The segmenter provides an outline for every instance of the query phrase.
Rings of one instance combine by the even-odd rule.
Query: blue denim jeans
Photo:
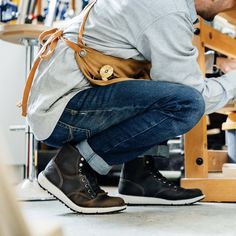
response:
[[[191,129],[198,123],[204,112],[204,102],[201,94],[196,90],[188,86],[173,83],[154,81],[135,81],[122,82],[107,86],[101,87],[96,87],[80,92],[69,101],[53,132],[48,139],[44,141],[47,144],[56,147],[60,147],[68,142],[77,147],[80,152],[93,169],[101,174],[107,174],[113,165],[123,163],[134,159],[154,146],[169,139],[185,133]]]

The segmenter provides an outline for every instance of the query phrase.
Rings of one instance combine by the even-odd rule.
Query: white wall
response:
[[[16,107],[16,103],[21,100],[24,85],[25,81],[25,46],[16,45],[9,43],[0,40],[0,110],[1,108],[0,117],[0,131],[1,139],[4,139],[4,142],[0,142],[0,150],[1,154],[5,155],[5,158],[9,164],[15,164],[20,165],[25,163],[24,151],[25,147],[24,135],[24,131],[16,132],[9,131],[9,126],[14,125],[24,125],[24,119],[25,118],[21,117],[20,109]],[[6,152],[7,147],[10,151]]]
[[[25,82],[25,47],[23,46],[13,44],[0,40],[0,134],[2,141],[4,138],[4,142],[0,142],[0,153],[5,155],[7,160],[9,164],[20,165],[25,164],[25,160],[24,151],[25,148],[24,131],[16,132],[9,131],[9,126],[14,125],[25,125],[24,118],[20,114],[20,109],[16,107],[16,103],[21,100],[23,90]],[[77,12],[81,7],[81,0],[76,0]],[[6,153],[6,146],[10,147],[10,152]]]

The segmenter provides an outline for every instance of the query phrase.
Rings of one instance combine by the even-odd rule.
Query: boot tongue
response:
[[[90,167],[88,163],[87,162],[85,166],[86,170],[86,176],[89,182],[89,183],[93,190],[96,194],[100,193],[104,193],[104,189],[103,191],[98,184],[97,179],[97,177],[95,171]]]
[[[155,173],[157,170],[155,166],[154,158],[151,156],[144,156],[143,161],[144,159],[144,165],[145,169],[149,170]]]
[[[145,156],[144,159],[144,163],[145,169],[151,173],[158,178],[164,181],[169,183],[169,182],[158,170],[155,165],[155,162],[153,157],[151,156]]]
[[[153,157],[151,156],[145,156],[144,159],[144,165],[146,169],[146,170],[150,171],[150,173],[158,179],[162,181],[163,183],[173,187],[177,189],[180,189],[180,187],[172,182],[170,181],[159,172],[155,165],[155,162]]]

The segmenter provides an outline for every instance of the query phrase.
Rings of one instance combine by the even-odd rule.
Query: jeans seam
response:
[[[71,128],[72,127],[69,127],[69,131],[70,139],[71,141],[74,137],[73,132]]]
[[[115,148],[122,143],[123,143],[129,140],[130,139],[131,139],[143,133],[144,133],[154,127],[160,124],[169,118],[170,117],[166,118],[165,118],[158,123],[156,123],[156,124],[149,127],[141,132],[138,133],[126,139],[121,141],[122,142],[117,143],[116,145],[109,149],[104,151],[104,154],[110,151]]]
[[[89,160],[89,162],[94,161],[92,160],[96,159],[96,155],[92,155]]]
[[[90,113],[95,112],[107,112],[120,111],[132,108],[132,109],[136,110],[134,109],[147,109],[147,106],[127,106],[125,107],[120,108],[116,107],[111,109],[104,109],[88,110],[81,110],[77,111],[70,108],[65,108],[65,110],[69,111],[67,112],[74,111],[78,113],[76,115],[82,113],[88,112],[88,113],[92,112]],[[154,104],[150,104],[151,107]],[[75,114],[74,112],[73,115],[75,115]],[[156,107],[159,108],[159,106]]]
[[[95,158],[96,154],[93,153],[93,154],[86,158],[86,160],[88,163]]]
[[[73,135],[72,135],[70,127],[63,123],[59,121],[57,124],[60,128],[67,130],[69,133],[69,134],[66,138],[66,139],[61,142],[63,143],[67,143],[71,141],[73,137]]]
[[[86,133],[86,137],[88,138],[91,137],[91,131],[88,129],[78,128],[71,126],[71,129],[74,131],[82,131]]]
[[[73,133],[74,129],[76,131],[81,131],[86,133],[86,137],[89,138],[91,135],[91,131],[87,129],[79,128],[72,126],[61,121],[58,121],[58,125],[63,128],[68,128],[71,133],[72,131],[72,137],[74,137]]]

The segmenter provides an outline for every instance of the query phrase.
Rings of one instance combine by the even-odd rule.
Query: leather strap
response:
[[[42,32],[39,37],[39,41],[42,46],[28,76],[25,87],[21,104],[19,104],[19,107],[22,107],[22,116],[26,116],[27,114],[27,107],[29,94],[31,89],[34,77],[37,69],[42,60],[49,60],[51,56],[54,52],[57,45],[59,39],[63,40],[68,46],[74,50],[74,51],[79,52],[82,50],[80,46],[67,39],[62,36],[64,31],[63,29],[53,28],[53,29]],[[92,2],[84,9],[85,15],[83,19],[78,38],[78,44],[83,44],[82,41],[86,20],[91,9],[97,1],[95,0]],[[45,40],[47,40],[46,43],[45,42],[44,44]]]
[[[63,32],[62,30],[59,30],[55,28],[56,29],[49,30],[42,33],[39,37],[39,41],[43,42],[42,41],[48,36],[51,35],[47,41],[43,46],[39,52],[38,56],[33,65],[27,79],[23,95],[22,104],[21,102],[22,110],[22,116],[26,116],[27,114],[27,106],[29,94],[31,89],[36,70],[37,70],[38,67],[42,60],[48,60],[51,56],[52,54],[55,50],[57,43]]]
[[[85,24],[88,16],[92,7],[93,7],[97,0],[95,0],[85,8],[85,16],[83,18],[82,24],[80,28],[78,39],[78,44],[81,44],[79,43],[83,44],[82,41],[84,31],[85,27]]]

